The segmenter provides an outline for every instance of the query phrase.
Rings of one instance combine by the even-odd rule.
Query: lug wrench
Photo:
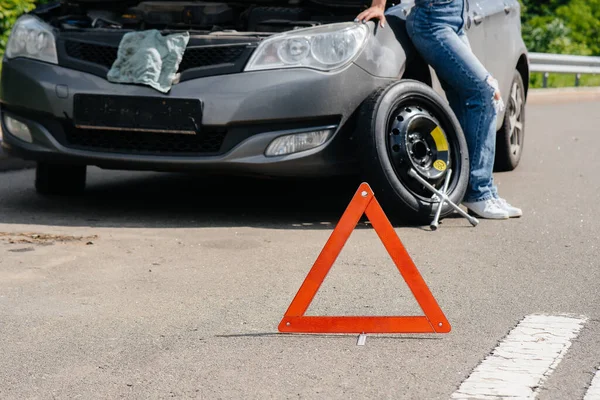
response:
[[[448,170],[442,191],[438,190],[418,174],[412,167],[408,172],[410,176],[414,178],[435,194],[438,198],[439,202],[434,219],[430,225],[430,228],[434,231],[439,227],[439,220],[444,202],[448,204],[471,223],[472,226],[477,226],[479,222],[478,220],[467,213],[462,209],[451,201],[446,193],[448,188],[449,183],[452,170]]]

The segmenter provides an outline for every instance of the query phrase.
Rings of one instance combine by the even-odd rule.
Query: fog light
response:
[[[307,132],[282,136],[278,137],[272,141],[265,152],[266,156],[278,156],[295,153],[311,149],[319,146],[326,142],[327,140],[334,131],[334,129],[326,129],[311,132]]]
[[[4,120],[7,129],[8,129],[9,133],[18,138],[31,144],[33,141],[29,127],[25,124],[17,120],[5,115]]]

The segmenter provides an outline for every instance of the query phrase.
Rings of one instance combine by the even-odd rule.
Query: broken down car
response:
[[[42,194],[75,194],[85,189],[87,165],[108,169],[199,172],[287,177],[314,177],[361,173],[387,211],[399,214],[404,220],[429,221],[437,206],[432,194],[407,173],[411,168],[436,187],[441,186],[448,171],[453,170],[448,191],[452,200],[460,203],[468,181],[468,154],[463,133],[434,72],[421,58],[405,32],[405,20],[413,5],[407,1],[387,9],[387,26],[381,29],[376,22],[357,23],[352,20],[367,4],[362,1],[315,0],[159,1],[65,0],[37,8],[19,19],[11,33],[3,62],[0,98],[4,150],[17,157],[37,161],[35,188]],[[496,170],[512,170],[519,164],[524,142],[524,109],[529,80],[527,53],[521,36],[518,0],[465,0],[465,27],[475,53],[498,81],[507,107],[498,118]],[[172,37],[185,38],[179,54],[171,43],[124,47],[124,41],[134,33],[160,33],[157,41]],[[118,64],[140,81],[110,79]],[[153,67],[124,68],[129,52]],[[171,64],[171,75],[161,74]],[[444,206],[442,217],[453,211]]]

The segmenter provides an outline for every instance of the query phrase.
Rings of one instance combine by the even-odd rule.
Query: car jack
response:
[[[430,224],[431,231],[436,231],[439,225],[439,220],[444,203],[448,204],[471,223],[472,226],[477,226],[479,222],[477,218],[474,218],[450,200],[447,194],[448,187],[452,171],[451,169],[448,170],[442,190],[438,190],[418,174],[412,167],[409,171],[409,175],[417,180],[432,192],[435,194],[431,198],[437,200],[438,205],[434,219]]]

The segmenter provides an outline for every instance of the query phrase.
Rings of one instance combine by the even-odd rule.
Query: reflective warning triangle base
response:
[[[278,328],[280,332],[290,333],[448,333],[452,328],[413,262],[367,183],[362,183],[344,213],[308,274],[285,314]],[[304,316],[306,311],[348,239],[363,215],[366,215],[424,313],[424,316]]]

